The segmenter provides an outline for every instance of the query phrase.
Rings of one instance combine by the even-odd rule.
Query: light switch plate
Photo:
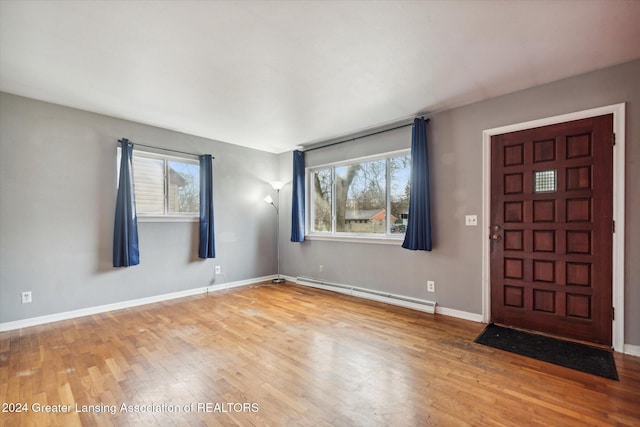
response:
[[[465,225],[468,226],[477,226],[477,215],[466,215],[465,218]]]

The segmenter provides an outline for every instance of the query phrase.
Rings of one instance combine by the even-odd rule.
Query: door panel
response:
[[[491,193],[491,314],[494,322],[607,345],[611,344],[612,300],[613,148],[613,115],[596,117],[493,136],[491,143],[492,160]]]

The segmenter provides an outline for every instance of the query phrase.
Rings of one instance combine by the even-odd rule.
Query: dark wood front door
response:
[[[491,315],[494,322],[590,342],[608,345],[612,344],[612,249],[613,213],[613,115],[585,119],[493,136],[491,142],[491,269]]]

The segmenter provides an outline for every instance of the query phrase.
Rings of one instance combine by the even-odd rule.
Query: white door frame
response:
[[[613,157],[613,218],[615,222],[615,232],[613,236],[613,268],[612,301],[615,312],[615,318],[612,322],[612,342],[614,350],[620,352],[624,352],[624,277],[625,199],[625,103],[612,105],[566,114],[485,130],[483,132],[483,203],[482,228],[485,232],[482,253],[483,258],[482,273],[483,322],[488,323],[491,315],[490,280],[490,241],[488,237],[490,228],[491,176],[491,137],[495,135],[565,122],[613,113],[613,129],[616,136]]]

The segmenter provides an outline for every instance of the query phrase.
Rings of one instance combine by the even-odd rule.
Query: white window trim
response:
[[[341,242],[356,243],[379,244],[400,246],[404,240],[404,234],[400,237],[375,235],[342,233],[338,234],[311,233],[306,235],[304,239],[308,240]]]
[[[305,219],[305,239],[307,240],[359,243],[378,244],[400,246],[404,240],[405,234],[391,235],[388,227],[385,235],[377,234],[351,233],[335,233],[335,216],[332,214],[332,232],[311,232],[313,216],[312,217],[313,203],[311,177],[313,172],[317,170],[331,168],[353,164],[385,159],[411,154],[411,149],[403,149],[378,154],[365,156],[346,160],[317,165],[305,168],[305,184],[307,197]],[[335,192],[332,190],[332,206],[335,206]],[[387,196],[387,212],[389,212],[390,198]],[[390,184],[389,179],[389,172],[387,167],[387,188]]]
[[[137,223],[188,223],[199,222],[199,213],[185,214],[141,214],[136,212]],[[134,151],[133,156],[137,152],[142,154],[146,157],[156,158],[162,160],[172,160],[199,165],[199,160],[186,156],[169,155],[155,151],[136,148],[134,144]],[[116,159],[117,163],[116,184],[117,189],[121,158],[121,147],[118,145]]]

